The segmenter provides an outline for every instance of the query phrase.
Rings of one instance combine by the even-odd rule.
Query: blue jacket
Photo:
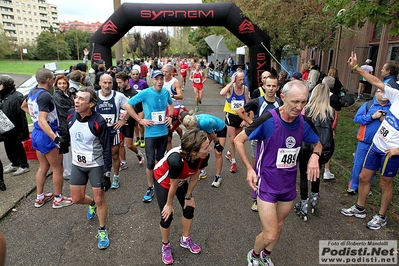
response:
[[[381,121],[378,119],[373,120],[370,115],[374,114],[377,110],[382,110],[386,112],[390,109],[391,103],[389,102],[386,106],[381,106],[378,102],[374,96],[373,103],[367,112],[367,102],[364,103],[358,110],[354,117],[354,122],[360,124],[360,127],[357,133],[357,139],[368,144],[371,144],[374,136],[380,125]]]
[[[394,75],[390,75],[388,76],[383,78],[383,83],[388,85],[393,88],[398,89],[399,89],[399,84],[396,76]]]

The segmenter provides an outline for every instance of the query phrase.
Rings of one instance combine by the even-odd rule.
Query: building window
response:
[[[379,22],[377,25],[375,25],[373,33],[373,38],[371,39],[375,40],[379,40],[381,38],[382,30],[383,27],[382,26]]]
[[[20,38],[20,42],[23,43],[24,42],[24,38]]]
[[[20,13],[20,11],[21,10],[17,9],[17,13]]]

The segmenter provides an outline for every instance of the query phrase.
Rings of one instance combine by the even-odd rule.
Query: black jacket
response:
[[[57,88],[56,88],[54,92],[53,98],[57,109],[57,113],[60,127],[59,133],[61,137],[65,140],[69,142],[70,137],[66,120],[67,120],[68,110],[74,107],[74,102],[70,95],[65,95],[65,93],[61,90]]]
[[[24,100],[24,96],[14,88],[8,91],[4,88],[0,93],[0,108],[15,126],[15,128],[1,135],[0,136],[0,141],[7,139],[17,139],[23,141],[29,139],[29,130],[26,116],[25,112],[20,108]]]

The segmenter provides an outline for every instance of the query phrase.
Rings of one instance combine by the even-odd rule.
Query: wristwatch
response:
[[[193,196],[192,195],[191,193],[190,195],[186,196],[188,195],[185,196],[185,200],[191,200]]]
[[[173,119],[173,115],[169,115],[169,117]]]
[[[315,154],[320,157],[321,157],[321,153],[319,152],[313,152],[313,154]]]

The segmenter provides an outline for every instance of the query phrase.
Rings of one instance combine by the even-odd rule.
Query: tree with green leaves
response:
[[[189,43],[189,35],[191,31],[191,27],[174,27],[173,31],[173,35],[170,39],[170,46],[168,51],[166,52],[172,56],[188,57],[192,57],[196,51],[194,46]]]
[[[79,30],[74,29],[67,31],[64,35],[65,41],[66,41],[68,45],[70,50],[70,54],[71,58],[77,60],[81,60],[83,57],[82,52],[84,48],[90,49],[89,41],[92,34],[93,33],[86,32]]]
[[[265,1],[261,0],[235,0],[236,5],[240,8],[247,17],[262,30],[270,36],[272,52],[279,62],[286,54],[296,54],[309,47],[314,47],[324,51],[333,48],[335,40],[334,35],[336,31],[336,23],[334,19],[334,13],[330,10],[324,10],[324,0],[320,1],[278,0]]]
[[[57,39],[56,36],[48,31],[44,31],[36,38],[36,45],[35,56],[40,60],[58,60],[57,47],[58,44],[58,52],[60,56],[60,60],[66,59],[70,59],[70,53],[68,45],[63,39]]]
[[[4,59],[5,58],[13,53],[13,50],[12,45],[6,33],[3,29],[2,24],[0,24],[0,58]]]
[[[341,13],[336,18],[337,22],[346,26],[349,27],[357,25],[361,29],[367,21],[375,25],[387,26],[393,24],[388,33],[392,36],[398,36],[399,32],[399,1],[393,0],[367,1],[337,0],[325,0],[325,6],[324,10],[331,11],[335,14]]]
[[[195,29],[192,29],[189,34],[189,43],[195,47],[196,51],[199,56],[208,56],[212,54],[213,52],[212,50],[207,43],[206,44],[205,38],[213,34],[210,34],[210,30],[209,27],[204,27],[202,26]]]

